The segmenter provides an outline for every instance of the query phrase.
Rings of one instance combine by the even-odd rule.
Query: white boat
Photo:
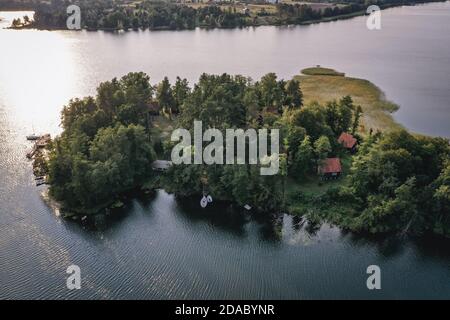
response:
[[[26,139],[30,141],[34,141],[39,139],[40,137],[40,136],[35,134],[34,125],[32,126],[33,132],[33,134],[26,136]]]
[[[39,139],[40,137],[40,136],[35,134],[31,134],[31,135],[26,136],[26,139],[30,141],[34,141]]]

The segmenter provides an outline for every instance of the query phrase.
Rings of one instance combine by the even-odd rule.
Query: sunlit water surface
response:
[[[272,71],[287,79],[298,73],[302,68],[318,64],[335,68],[352,76],[368,79],[383,89],[387,97],[402,106],[395,118],[411,130],[450,137],[450,2],[411,7],[404,7],[383,11],[381,31],[367,31],[364,17],[343,21],[297,27],[266,27],[230,30],[212,30],[110,33],[100,32],[64,32],[0,30],[0,294],[0,298],[317,298],[450,298],[450,255],[448,242],[436,239],[370,239],[343,233],[338,229],[326,225],[317,230],[286,215],[279,225],[218,207],[207,212],[185,206],[161,190],[154,198],[131,201],[123,212],[101,222],[95,230],[59,218],[43,202],[40,195],[43,190],[34,186],[30,165],[24,155],[30,146],[24,139],[31,131],[59,133],[59,111],[70,98],[93,94],[99,82],[123,75],[131,71],[146,71],[155,83],[166,75],[173,80],[178,74],[194,82],[202,72],[242,74],[255,78]],[[373,263],[382,268],[382,291],[373,292],[366,289],[366,267]],[[80,265],[82,272],[82,290],[67,291],[65,269],[71,264]],[[25,13],[0,12],[3,28],[15,17]]]

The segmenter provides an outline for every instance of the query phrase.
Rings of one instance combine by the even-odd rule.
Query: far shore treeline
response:
[[[215,199],[242,206],[249,204],[259,215],[288,212],[313,221],[327,221],[353,231],[377,233],[384,232],[433,233],[450,236],[450,147],[447,139],[414,135],[400,129],[384,133],[364,128],[362,110],[349,95],[324,104],[312,103],[304,104],[304,95],[297,77],[289,81],[280,80],[271,72],[257,81],[241,76],[203,74],[192,88],[185,79],[178,78],[172,85],[167,78],[153,87],[145,73],[130,73],[122,78],[100,83],[96,96],[72,100],[62,111],[62,134],[53,141],[49,148],[49,159],[40,163],[48,177],[50,195],[61,203],[66,210],[80,214],[93,213],[112,204],[125,195],[162,188],[181,197],[195,196],[197,202],[205,191]],[[172,130],[179,127],[192,129],[194,119],[203,121],[203,127],[223,130],[227,128],[280,128],[281,171],[275,176],[261,176],[258,165],[185,165],[173,166],[165,173],[156,173],[150,166],[155,159],[169,159],[174,143],[169,141]],[[344,171],[339,180],[323,181],[317,176],[317,169],[325,159],[338,157],[342,160]],[[352,154],[336,141],[343,132],[351,134],[359,141],[359,150]]]
[[[329,1],[310,3],[291,1],[271,4],[261,0],[254,0],[238,2],[225,1],[221,2],[211,1],[202,3],[177,1],[145,0],[138,1],[124,0],[52,0],[48,1],[38,0],[3,0],[0,4],[0,10],[10,9],[35,11],[34,18],[28,17],[18,18],[13,21],[12,28],[19,28],[28,27],[42,29],[66,29],[66,23],[68,15],[66,11],[69,5],[74,4],[79,6],[82,14],[81,27],[90,30],[107,30],[168,29],[172,30],[193,29],[197,27],[214,28],[228,28],[265,25],[285,25],[300,24],[344,18],[365,14],[367,8],[373,4],[378,5],[381,9],[394,6],[437,1],[433,0],[356,0]]]

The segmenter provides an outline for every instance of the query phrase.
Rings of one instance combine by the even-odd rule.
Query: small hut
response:
[[[339,158],[328,158],[321,161],[318,168],[318,173],[321,177],[323,180],[336,179],[340,176],[342,172],[342,168],[341,163]]]
[[[155,160],[151,165],[153,170],[156,171],[162,172],[166,171],[172,166],[172,162],[171,161],[163,160]]]
[[[339,135],[338,141],[343,147],[353,153],[354,152],[357,150],[357,140],[351,134],[343,132],[340,136]]]

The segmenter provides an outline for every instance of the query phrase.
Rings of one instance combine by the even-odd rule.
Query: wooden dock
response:
[[[32,159],[36,153],[39,149],[44,148],[50,143],[51,139],[51,138],[50,134],[43,134],[45,135],[41,135],[35,142],[31,150],[26,154],[27,158]]]

